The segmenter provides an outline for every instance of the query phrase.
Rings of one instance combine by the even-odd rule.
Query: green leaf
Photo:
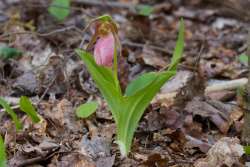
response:
[[[28,97],[24,96],[21,96],[19,103],[20,107],[20,109],[28,115],[32,120],[32,122],[36,123],[40,122],[40,119],[35,109],[30,101]]]
[[[125,91],[125,96],[130,96],[135,94],[139,91],[147,86],[153,82],[157,77],[156,73],[152,72],[150,73],[148,73],[141,75],[132,81],[130,82]]]
[[[14,122],[17,129],[18,130],[22,129],[22,125],[16,114],[11,108],[7,102],[1,97],[0,98],[0,104],[11,117]]]
[[[5,47],[0,47],[0,59],[9,59],[18,57],[22,55],[22,52],[15,48]]]
[[[112,17],[108,15],[103,15],[98,17],[97,16],[96,20],[100,20],[104,22],[107,21],[112,21]]]
[[[183,53],[184,47],[184,23],[183,19],[181,19],[180,24],[178,37],[175,48],[174,53],[172,58],[171,63],[168,69],[171,70],[176,70],[177,66],[178,62],[179,63]]]
[[[49,9],[48,9],[50,14],[56,18],[57,20],[62,21],[69,15],[70,11],[70,0],[53,0],[51,4],[50,5]]]
[[[170,66],[167,71],[164,71],[160,73],[156,73],[157,77],[153,79],[148,79],[148,81],[143,89],[141,89],[131,96],[128,96],[122,106],[123,110],[121,113],[122,115],[119,117],[117,134],[118,141],[117,142],[119,145],[121,153],[126,156],[129,153],[134,133],[143,114],[145,110],[148,106],[153,98],[163,85],[168,80],[176,73],[177,65],[180,61],[184,47],[184,25],[183,20],[181,20],[178,38],[177,41],[176,46],[172,60]]]
[[[88,117],[95,112],[98,107],[98,103],[96,102],[90,102],[83,104],[79,106],[76,110],[76,115],[80,118],[86,118]]]
[[[153,12],[154,8],[152,6],[146,5],[140,5],[136,6],[137,13],[140,14],[138,15],[148,16]]]
[[[113,73],[112,73],[111,69],[97,65],[94,60],[92,55],[89,53],[79,49],[76,50],[76,51],[78,55],[79,55],[84,62],[87,68],[96,84],[105,99],[108,103],[114,118],[117,123],[118,120],[120,107],[123,100],[120,91],[117,89]]]
[[[160,89],[165,82],[171,78],[175,73],[174,71],[166,71],[157,74],[156,77],[153,82],[152,82],[145,87],[139,91],[137,91],[134,95],[126,97],[126,99],[121,108],[124,109],[119,113],[121,114],[120,119],[118,125],[118,139],[117,143],[119,144],[121,152],[123,155],[127,155],[130,150],[131,145],[134,134],[134,133],[143,114],[145,110],[148,106],[153,98]]]
[[[244,64],[248,63],[249,56],[248,56],[245,54],[241,54],[238,58],[240,62]]]
[[[243,146],[245,154],[248,155],[250,155],[250,146]]]
[[[4,141],[1,135],[0,136],[0,167],[7,167],[6,152],[5,148]]]

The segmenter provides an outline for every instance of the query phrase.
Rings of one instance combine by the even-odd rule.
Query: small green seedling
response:
[[[62,21],[69,15],[70,11],[70,0],[53,0],[48,10],[51,15],[55,17],[58,21]]]
[[[98,107],[98,103],[93,101],[94,102],[90,102],[80,105],[76,110],[76,115],[80,118],[86,118],[88,117],[95,112]]]
[[[5,47],[0,47],[0,59],[3,59],[4,60],[18,57],[22,55],[22,52],[15,48],[10,48],[12,47],[3,46]]]
[[[32,120],[32,122],[36,123],[40,122],[40,118],[37,113],[31,102],[28,97],[24,96],[21,96],[19,103],[20,107],[20,109],[28,115]]]
[[[238,58],[241,63],[246,64],[248,63],[249,56],[248,56],[245,54],[241,54],[241,56],[240,54]]]
[[[136,10],[138,14],[143,16],[147,16],[151,15],[154,10],[155,9],[151,6],[147,5],[138,5],[137,7],[136,5]]]
[[[180,23],[179,33],[176,45],[172,59],[171,63],[167,70],[162,71],[158,72],[152,72],[141,75],[130,83],[124,93],[122,93],[119,82],[118,78],[117,67],[117,50],[121,51],[121,47],[119,41],[117,33],[117,29],[116,25],[110,16],[105,15],[98,18],[93,21],[99,26],[96,27],[102,30],[97,29],[93,40],[89,43],[93,44],[99,35],[102,41],[97,41],[97,43],[105,42],[105,40],[110,39],[110,33],[112,33],[114,37],[114,44],[108,42],[108,46],[104,46],[104,52],[106,48],[110,49],[110,46],[114,45],[114,50],[113,65],[110,67],[98,64],[97,65],[96,58],[101,58],[97,55],[93,55],[86,51],[79,49],[76,50],[77,54],[81,57],[101,93],[107,102],[110,109],[113,117],[115,121],[117,129],[117,138],[116,142],[119,146],[122,156],[127,156],[130,151],[134,134],[136,129],[143,114],[145,110],[149,105],[151,101],[163,85],[172,77],[176,74],[177,66],[181,58],[184,46],[184,24],[182,19]]]
[[[0,167],[7,167],[6,152],[5,148],[4,141],[1,135],[0,136]]]
[[[19,101],[20,109],[28,115],[32,120],[32,122],[37,123],[40,121],[40,118],[36,112],[35,108],[33,106],[28,97],[24,96],[22,96]],[[0,98],[0,106],[2,106],[5,110],[11,117],[13,121],[15,124],[17,130],[21,130],[22,128],[22,124],[20,120],[18,118],[16,114],[11,108],[9,104],[1,97]],[[8,166],[5,164],[7,163],[5,149],[4,143],[1,134],[0,137],[0,167],[4,167]]]
[[[250,155],[250,146],[243,146],[245,154],[248,155]]]
[[[1,97],[0,98],[0,106],[2,106],[5,110],[11,117],[13,121],[15,124],[17,130],[18,130],[22,129],[22,125],[16,114],[11,108],[7,102]]]

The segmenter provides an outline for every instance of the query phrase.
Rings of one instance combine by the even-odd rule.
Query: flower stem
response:
[[[114,47],[115,45],[114,50],[114,56],[113,65],[114,77],[116,85],[117,90],[121,93],[122,93],[121,90],[118,78],[118,58],[117,51],[118,49],[121,50],[119,39],[118,40],[117,34],[112,31],[113,37],[114,35],[115,40],[114,43],[115,41]],[[121,51],[119,51],[119,55],[121,55]]]

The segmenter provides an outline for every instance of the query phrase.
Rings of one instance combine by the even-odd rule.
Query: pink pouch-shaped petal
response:
[[[113,63],[114,49],[114,41],[115,41],[113,36],[111,32],[109,35],[102,37],[99,39],[97,41],[94,48],[94,56],[95,60],[98,65],[102,65],[104,66],[111,67]]]

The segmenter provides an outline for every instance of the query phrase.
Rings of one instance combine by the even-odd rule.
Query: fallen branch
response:
[[[239,87],[245,86],[247,84],[248,80],[247,78],[240,78],[242,79],[237,79],[229,81],[225,81],[221,83],[214,84],[209,86],[205,89],[205,92],[208,93],[216,91],[227,90],[233,90]]]
[[[238,79],[227,81],[222,82],[220,83],[215,83],[211,85],[206,87],[205,92],[205,94],[213,92],[216,92],[226,90],[233,90],[243,86],[246,86],[248,81],[248,79],[246,78],[240,78],[242,79]],[[153,99],[151,103],[171,101],[174,100],[174,96],[175,98],[177,94],[177,90],[176,92],[165,93],[161,93],[157,94],[155,98]]]
[[[162,47],[151,45],[141,43],[137,43],[129,41],[124,41],[123,40],[122,45],[126,45],[131,47],[144,48],[146,46],[156,51],[158,51],[171,55],[172,53],[173,52],[168,49]]]
[[[38,36],[45,37],[60,33],[66,32],[67,31],[74,30],[81,35],[82,35],[82,31],[75,26],[74,25],[72,26],[64,27],[62,28],[53,30],[47,33],[41,33],[33,31],[28,31],[16,32],[6,33],[1,35],[0,38],[1,40],[10,36],[15,35],[29,34],[33,34]]]
[[[86,5],[97,6],[102,6],[116,8],[124,9],[128,9],[132,11],[136,10],[135,9],[135,6],[128,3],[123,3],[115,1],[106,1],[100,0],[102,1],[98,0],[73,0],[72,2],[74,3]]]

